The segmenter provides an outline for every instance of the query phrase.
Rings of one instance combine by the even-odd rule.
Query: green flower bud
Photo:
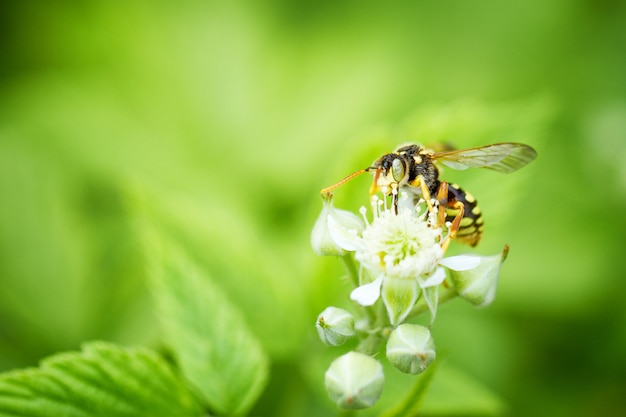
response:
[[[323,256],[342,256],[346,253],[342,247],[338,245],[331,235],[328,224],[330,216],[342,229],[349,230],[362,231],[364,227],[363,221],[360,217],[349,211],[337,209],[332,205],[332,195],[325,195],[323,198],[323,208],[315,223],[310,237],[311,245],[316,254]]]
[[[387,343],[386,352],[387,359],[398,369],[405,373],[414,374],[418,374],[424,371],[436,358],[435,346],[429,330],[423,326],[411,324],[400,324],[391,334]]]
[[[334,360],[325,374],[325,383],[327,391],[331,399],[340,407],[346,409],[361,409],[373,406],[379,398],[382,392],[384,381],[384,377],[382,365],[377,361],[371,357],[362,353],[350,352]]]
[[[499,271],[502,264],[508,253],[509,247],[506,246],[501,254],[490,256],[480,257],[480,261],[477,266],[471,269],[460,271],[450,270],[450,278],[460,296],[477,306],[484,307],[492,303],[495,297]]]
[[[344,343],[355,334],[355,326],[354,317],[347,311],[343,309],[335,307],[328,307],[317,317],[316,327],[320,338],[326,345],[337,346]]]

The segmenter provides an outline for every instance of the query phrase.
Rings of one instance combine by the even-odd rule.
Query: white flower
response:
[[[456,270],[464,270],[474,268],[479,262],[471,256],[460,256],[443,259],[444,251],[441,246],[442,236],[442,229],[437,226],[437,210],[429,213],[423,205],[408,207],[403,202],[398,214],[383,206],[384,202],[373,199],[373,221],[366,224],[365,230],[349,229],[329,216],[328,227],[330,235],[336,244],[345,250],[355,252],[355,258],[361,265],[361,285],[351,292],[351,299],[364,306],[373,305],[381,295],[387,310],[391,324],[396,326],[404,320],[422,293],[434,320],[438,297],[438,286],[444,281],[446,274],[441,266]],[[365,209],[361,208],[362,213],[365,218]]]

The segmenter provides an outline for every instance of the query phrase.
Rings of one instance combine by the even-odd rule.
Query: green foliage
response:
[[[100,416],[112,417],[121,416],[171,416],[190,417],[203,415],[198,402],[169,364],[154,352],[143,348],[123,348],[103,342],[92,342],[84,346],[81,352],[75,352],[59,354],[43,360],[39,368],[16,371],[0,376],[0,416],[58,416],[77,417]]]
[[[443,363],[438,369],[429,388],[429,391],[420,410],[425,415],[462,416],[496,416],[505,415],[507,411],[507,406],[499,394],[471,376],[456,367]]]
[[[489,309],[476,311],[458,301],[439,309],[433,335],[450,359],[437,370],[420,410],[429,415],[502,415],[508,408],[521,416],[624,415],[626,327],[622,213],[626,208],[625,140],[626,100],[625,3],[617,1],[441,2],[339,2],[135,1],[128,3],[93,0],[86,2],[9,2],[0,14],[0,272],[0,370],[29,367],[53,353],[75,349],[87,340],[106,340],[124,345],[156,346],[159,339],[175,353],[177,340],[161,335],[145,280],[147,257],[135,224],[139,217],[193,259],[193,280],[223,295],[234,318],[263,347],[257,375],[266,355],[271,364],[266,391],[248,374],[246,408],[257,400],[249,414],[282,417],[332,415],[336,409],[323,390],[323,374],[332,358],[315,336],[314,319],[327,304],[350,309],[340,263],[313,255],[308,235],[321,206],[317,192],[404,141],[448,142],[460,148],[501,141],[522,141],[538,149],[538,160],[515,175],[445,169],[443,175],[476,196],[485,218],[485,235],[476,253],[495,253],[508,243],[512,250],[501,271],[496,300]],[[372,415],[402,400],[414,380],[386,368],[386,388]],[[336,207],[354,210],[364,203],[370,179],[363,175],[336,192]],[[40,375],[43,370],[14,371],[1,377],[4,388],[19,375]],[[27,411],[39,404],[36,398],[18,397]],[[112,385],[103,378],[81,395]],[[191,285],[180,278],[172,297]],[[199,324],[182,309],[183,324]],[[192,338],[192,330],[175,329],[177,335]],[[198,383],[193,392],[208,405]],[[0,405],[11,399],[2,388]],[[174,299],[166,302],[170,309],[182,303]]]
[[[266,383],[268,374],[268,359],[258,341],[250,331],[241,314],[228,301],[223,292],[193,265],[179,255],[169,254],[157,260],[153,281],[158,314],[164,330],[164,341],[171,349],[184,377],[192,384],[206,404],[219,415],[244,415],[257,400]]]

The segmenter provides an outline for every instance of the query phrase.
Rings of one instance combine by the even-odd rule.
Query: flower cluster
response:
[[[428,327],[405,322],[420,312],[429,312],[432,326],[440,299],[439,288],[446,287],[446,299],[457,295],[478,306],[485,306],[493,302],[500,266],[506,255],[508,247],[500,255],[488,256],[464,255],[445,257],[446,239],[449,239],[447,226],[438,224],[438,204],[435,199],[428,204],[422,200],[416,204],[406,195],[400,196],[397,211],[387,206],[387,200],[373,197],[371,201],[371,220],[367,214],[367,209],[361,208],[360,215],[333,207],[331,194],[324,196],[323,209],[313,229],[311,243],[316,253],[343,257],[349,263],[356,262],[358,266],[351,269],[355,286],[350,295],[364,317],[355,324],[354,316],[344,309],[329,307],[318,317],[317,327],[321,340],[330,345],[340,345],[355,335],[361,339],[356,351],[340,357],[332,364],[326,376],[326,385],[330,395],[342,408],[363,408],[371,406],[381,394],[383,383],[382,369],[372,364],[378,362],[370,356],[376,354],[386,338],[386,355],[389,362],[402,372],[413,374],[422,373],[435,358],[435,347]],[[377,305],[384,306],[383,310],[377,309]]]

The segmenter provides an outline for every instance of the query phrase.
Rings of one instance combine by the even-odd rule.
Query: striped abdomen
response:
[[[456,240],[473,246],[476,246],[480,240],[483,230],[483,220],[481,211],[477,204],[476,200],[471,194],[464,191],[457,184],[449,184],[448,189],[448,200],[446,206],[446,222],[452,222],[460,210],[453,208],[458,201],[464,205],[464,214],[458,231],[456,236]]]

